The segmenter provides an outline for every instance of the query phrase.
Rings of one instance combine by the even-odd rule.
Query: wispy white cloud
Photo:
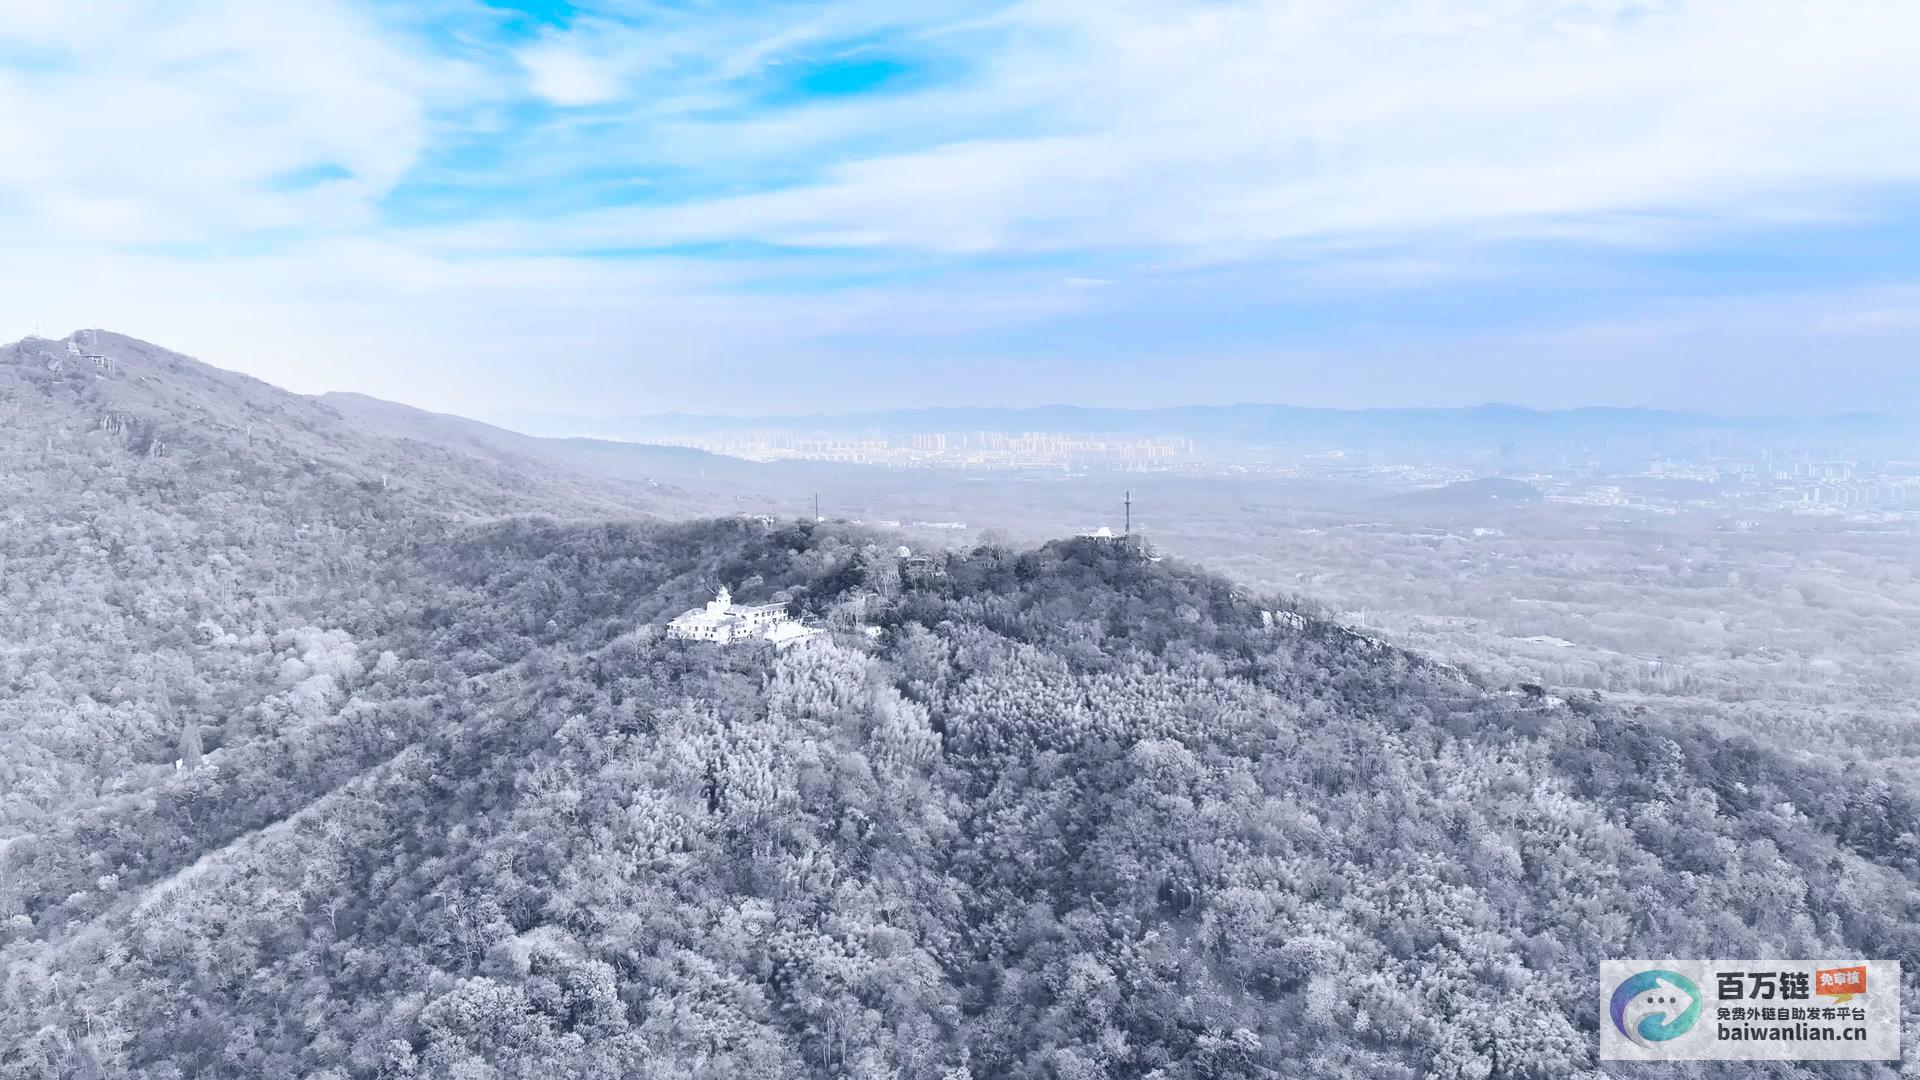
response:
[[[532,91],[540,97],[560,106],[594,105],[617,100],[623,95],[623,80],[617,64],[563,41],[549,40],[518,50],[516,57],[529,76]]]
[[[1704,251],[1751,230],[1852,228],[1920,180],[1919,64],[1920,7],[1888,0],[1485,0],[1154,0],[1023,0],[989,4],[844,2],[694,9],[618,4],[532,35],[506,32],[500,10],[456,0],[409,8],[344,0],[14,0],[0,57],[0,231],[36,257],[0,265],[0,325],[117,324],[244,361],[247,343],[277,339],[260,372],[304,386],[355,384],[473,409],[514,390],[513,360],[533,357],[636,386],[691,357],[713,371],[797,358],[828,367],[888,355],[1013,364],[1042,355],[1152,353],[1110,325],[1155,309],[1201,344],[1236,326],[1219,362],[1258,364],[1258,334],[1319,357],[1302,314],[1387,291],[1453,288],[1482,323],[1506,317],[1474,291],[1540,267],[1510,251],[1557,252],[1558,268],[1664,250]],[[807,72],[878,55],[926,77],[875,93],[808,92]],[[1860,325],[1855,338],[1912,332],[1906,320],[1833,303],[1782,333]],[[446,370],[484,366],[464,401],[445,401]]]
[[[956,251],[1134,246],[1239,249],[1325,235],[1373,235],[1464,226],[1513,231],[1589,217],[1657,212],[1740,219],[1770,213],[1776,201],[1829,206],[1869,187],[1920,176],[1920,118],[1886,104],[1920,95],[1920,74],[1905,43],[1920,37],[1920,8],[1860,0],[1809,7],[1789,0],[1648,5],[1517,2],[1471,5],[1412,0],[1366,5],[1304,2],[1127,4],[1039,0],[1002,10],[991,23],[1005,34],[976,77],[910,100],[820,105],[783,133],[783,155],[818,139],[817,179],[768,192],[718,194],[580,218],[575,227],[644,244],[739,238],[794,245],[846,244]],[[676,127],[677,140],[725,146],[750,125],[729,118]],[[892,149],[879,153],[831,153],[851,130]],[[952,128],[1020,130],[1018,135],[950,136]]]
[[[295,0],[267,5],[190,0],[162,3],[113,3],[33,3],[8,15],[12,43],[41,49],[42,63],[0,66],[0,146],[0,189],[7,193],[11,222],[74,243],[136,244],[221,242],[257,229],[324,230],[362,226],[375,199],[398,182],[426,148],[428,103],[436,91],[451,90],[449,65],[419,56],[408,43],[351,9],[323,0]]]
[[[510,202],[470,208],[478,236],[525,247],[746,240],[797,246],[876,246],[947,252],[1272,246],[1323,235],[1373,235],[1465,225],[1520,231],[1618,215],[1742,215],[1829,207],[1864,188],[1920,178],[1920,116],[1889,105],[1920,94],[1909,43],[1920,38],[1920,8],[1876,0],[1836,0],[1813,12],[1795,0],[1624,2],[1391,0],[1366,6],[1313,0],[1146,3],[1029,0],[976,15],[901,21],[866,4],[660,20],[589,20],[496,56],[537,101],[616,107],[595,134],[571,136],[561,158],[696,172],[704,161],[780,178],[772,189],[693,181],[667,200],[528,222]],[[0,183],[44,220],[121,239],[191,239],[258,228],[343,229],[414,169],[434,167],[434,123],[511,93],[362,10],[334,2],[67,5],[35,0],[16,17],[15,36],[61,57],[49,70],[1,70]],[[923,92],[758,107],[731,82],[778,65],[787,51],[879,32],[966,52],[967,76]],[[328,182],[290,187],[283,178],[320,164],[337,170]],[[521,163],[502,159],[486,169],[511,178]]]

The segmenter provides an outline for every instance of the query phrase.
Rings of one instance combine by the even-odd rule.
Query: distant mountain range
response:
[[[1817,418],[1719,416],[1705,412],[1611,407],[1541,410],[1497,403],[1463,408],[1341,409],[1265,404],[1122,409],[1051,405],[1028,408],[953,407],[828,414],[733,417],[673,413],[598,417],[545,413],[517,413],[494,418],[500,425],[532,435],[636,440],[698,438],[722,433],[752,431],[839,436],[981,431],[1188,437],[1209,448],[1238,448],[1359,445],[1387,441],[1410,441],[1448,445],[1496,446],[1507,441],[1593,442],[1710,437],[1884,437],[1910,430],[1902,421],[1876,414],[1853,413]]]

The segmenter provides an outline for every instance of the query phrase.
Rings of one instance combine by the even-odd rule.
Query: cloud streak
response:
[[[1773,201],[1818,196],[1840,204],[1885,184],[1911,182],[1920,171],[1920,122],[1886,105],[1920,92],[1905,42],[1920,32],[1920,10],[1876,2],[1824,4],[1813,21],[1806,5],[1769,0],[1668,5],[1513,3],[1471,6],[1404,0],[1398,3],[1130,4],[1029,3],[1006,9],[965,36],[1000,43],[974,77],[904,101],[823,104],[795,117],[770,164],[812,150],[811,178],[770,190],[713,194],[584,214],[570,229],[641,245],[735,238],[802,247],[847,245],[949,252],[1107,248],[1258,250],[1318,236],[1391,237],[1411,231],[1467,227],[1510,232],[1571,220],[1652,213],[1736,220],[1769,213]],[[740,121],[724,117],[669,126],[669,144],[732,145]],[[880,153],[845,153],[842,144],[881,146]],[[948,133],[1022,130],[1012,137]]]
[[[689,358],[743,372],[875,370],[874,356],[919,357],[922,371],[876,389],[908,404],[938,389],[937,365],[1189,364],[1196,353],[1255,370],[1275,350],[1334,356],[1360,325],[1386,327],[1368,348],[1428,356],[1489,334],[1533,341],[1542,317],[1575,326],[1636,324],[1660,306],[1884,294],[1920,277],[1911,255],[1778,270],[1740,296],[1675,261],[1785,267],[1806,236],[1844,246],[1871,230],[1911,230],[1920,159],[1920,87],[1909,43],[1920,38],[1920,8],[1887,0],[1662,0],[1393,0],[1367,5],[1315,0],[728,5],[723,12],[613,2],[537,27],[488,5],[442,0],[409,8],[335,0],[23,1],[0,53],[0,227],[39,257],[0,270],[0,321],[122,325],[207,351],[301,385],[349,385],[475,409],[519,394],[516,356],[633,389]],[[1910,320],[1848,317],[1846,303],[1815,299],[1773,346],[1816,348],[1835,324],[1898,343]],[[474,356],[490,358],[456,403],[435,387]],[[1114,332],[1150,313],[1151,335]],[[414,359],[418,377],[394,374],[395,354]],[[810,393],[798,374],[779,393]],[[1616,337],[1623,356],[1646,336]]]

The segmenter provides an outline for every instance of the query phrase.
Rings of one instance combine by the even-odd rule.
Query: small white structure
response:
[[[1129,555],[1151,562],[1159,562],[1159,556],[1154,553],[1144,537],[1132,534],[1130,521],[1126,532],[1117,533],[1108,526],[1103,525],[1095,529],[1078,534],[1079,539],[1099,550]]]
[[[761,635],[777,649],[782,650],[820,636],[825,632],[817,628],[809,627],[791,619],[784,619],[769,625]]]
[[[787,604],[735,605],[729,591],[724,585],[704,607],[689,610],[670,621],[667,628],[669,637],[683,640],[704,641],[726,644],[756,638],[768,640],[778,648],[784,648],[819,635],[822,631],[804,626],[787,614]]]

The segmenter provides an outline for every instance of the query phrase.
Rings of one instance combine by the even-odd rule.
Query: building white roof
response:
[[[795,621],[783,621],[770,626],[763,632],[763,636],[777,648],[783,648],[820,635],[822,631],[818,629],[807,627]]]
[[[713,611],[710,604],[707,608],[689,610],[671,620],[669,626],[677,628],[716,628],[729,625],[737,621],[737,616],[727,611]]]
[[[785,613],[788,605],[782,602],[754,605],[734,605],[729,608],[730,613],[737,615],[748,614],[759,614],[773,612]]]

